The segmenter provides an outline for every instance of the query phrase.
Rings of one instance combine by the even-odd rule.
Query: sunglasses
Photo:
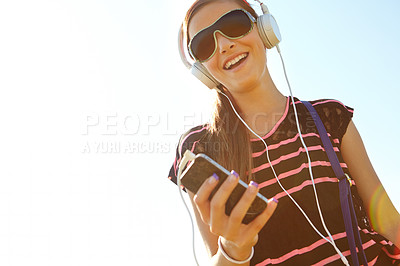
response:
[[[194,35],[190,41],[188,46],[190,54],[193,58],[201,63],[209,60],[215,53],[217,49],[217,43],[215,35],[217,31],[218,32],[228,39],[237,39],[241,38],[250,33],[253,28],[255,20],[253,16],[247,11],[243,9],[236,9],[228,12],[223,15],[218,19],[211,25],[203,29]]]

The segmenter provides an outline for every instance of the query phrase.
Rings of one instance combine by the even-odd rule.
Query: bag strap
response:
[[[332,167],[335,174],[339,181],[339,190],[342,214],[343,216],[347,237],[352,259],[354,265],[359,265],[356,246],[361,254],[362,262],[365,266],[368,265],[364,250],[363,249],[358,227],[357,220],[354,209],[350,187],[351,181],[349,177],[344,173],[325,128],[324,125],[314,107],[307,101],[301,101],[306,106],[314,121],[320,136],[322,142]]]

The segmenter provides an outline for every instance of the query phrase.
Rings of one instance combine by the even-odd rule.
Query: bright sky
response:
[[[167,178],[180,134],[207,119],[213,94],[187,71],[181,62],[177,50],[178,28],[191,1],[186,0],[164,1],[91,0],[37,1],[0,1],[0,108],[2,128],[0,142],[1,165],[0,170],[0,265],[194,265],[191,253],[191,233],[189,219],[178,194],[178,190]],[[400,209],[398,162],[400,146],[397,135],[400,130],[397,107],[400,40],[398,36],[400,3],[396,0],[374,1],[321,1],[269,0],[268,6],[280,26],[283,39],[281,48],[294,94],[301,99],[335,98],[356,109],[354,120],[362,136],[374,166],[394,204]],[[276,49],[268,52],[269,67],[275,82],[284,94],[288,92]],[[200,239],[196,250],[204,255]]]

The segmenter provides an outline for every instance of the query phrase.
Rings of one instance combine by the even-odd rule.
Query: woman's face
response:
[[[256,87],[260,82],[263,76],[267,73],[266,60],[266,48],[259,36],[256,25],[252,31],[248,34],[241,38],[232,40],[225,37],[218,32],[215,34],[217,46],[217,50],[211,59],[203,63],[209,72],[233,94],[247,91]],[[196,33],[212,24],[224,14],[231,10],[241,8],[237,3],[230,1],[216,1],[201,7],[193,16],[188,27],[189,35],[191,39]],[[244,56],[246,57],[235,64],[231,65],[233,59]]]

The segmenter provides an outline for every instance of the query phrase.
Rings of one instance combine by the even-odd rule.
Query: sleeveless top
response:
[[[251,139],[253,163],[253,178],[259,185],[260,193],[269,198],[274,197],[280,201],[274,213],[259,234],[259,239],[254,248],[255,253],[250,265],[343,265],[339,256],[331,245],[317,234],[300,211],[278,184],[276,179],[267,160],[265,147],[259,139]],[[327,238],[327,234],[323,227],[318,211],[305,150],[301,143],[297,129],[293,106],[288,96],[285,112],[281,118],[268,134],[262,137],[268,145],[270,160],[282,185],[301,207],[318,230]],[[337,246],[344,256],[352,263],[345,230],[340,204],[338,185],[338,180],[333,171],[314,123],[306,108],[296,97],[295,102],[302,134],[310,155],[315,185],[318,195],[319,204],[326,224]],[[357,185],[352,179],[352,187],[353,201],[357,215],[360,234],[369,265],[397,265],[400,261],[400,254],[394,255],[396,247],[389,241],[372,229],[361,199],[357,192]],[[351,176],[341,154],[341,142],[353,115],[353,109],[335,100],[322,99],[310,102],[317,111],[324,124],[344,172]],[[195,152],[207,130],[207,124],[192,128],[181,137],[177,150],[176,157],[169,173],[169,179],[176,183],[178,168],[181,157],[187,149]]]

